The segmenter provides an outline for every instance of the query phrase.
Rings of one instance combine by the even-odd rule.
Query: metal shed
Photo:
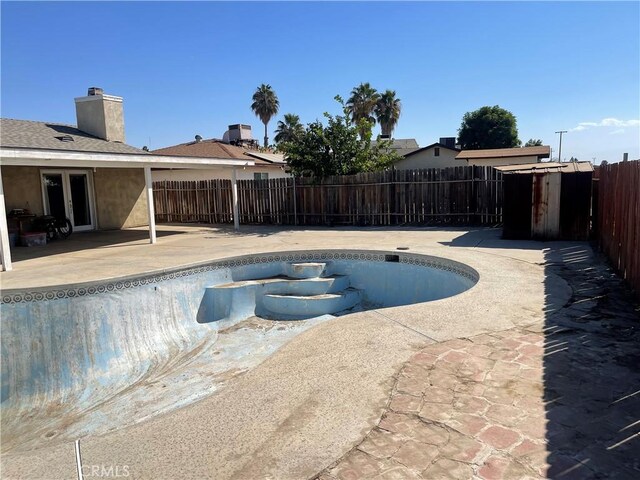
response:
[[[504,209],[503,218],[504,224],[503,237],[510,239],[567,240],[585,240],[589,237],[591,214],[591,195],[593,168],[590,162],[572,162],[568,163],[546,162],[540,163],[495,167],[504,174]]]

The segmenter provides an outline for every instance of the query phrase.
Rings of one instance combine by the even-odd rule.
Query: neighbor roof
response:
[[[249,151],[245,151],[245,154],[255,158],[255,159],[264,161],[270,164],[279,165],[286,164],[284,157],[284,155],[280,154],[273,153],[269,153],[247,150]]]
[[[202,139],[204,140],[190,142],[155,150],[151,153],[158,155],[165,155],[191,157],[200,157],[221,159],[242,160],[249,160],[255,162],[255,166],[266,166],[275,165],[279,166],[284,163],[284,159],[282,155],[255,151],[248,151],[244,148],[226,143],[218,139]]]
[[[443,148],[454,151],[460,152],[460,149],[456,148],[452,148],[438,142],[437,142],[428,146],[422,147],[412,151],[404,155],[405,158],[417,153],[436,147]]]
[[[203,140],[180,144],[153,150],[153,154],[162,155],[197,157],[220,158],[240,160],[252,160],[252,157],[246,156],[243,148],[228,144],[216,139]]]
[[[593,165],[587,161],[580,162],[572,162],[566,163],[552,162],[548,162],[527,164],[511,165],[495,167],[496,169],[501,171],[505,174],[521,174],[540,173],[559,172],[564,173],[587,172],[593,172],[594,170]]]
[[[0,147],[16,148],[54,150],[104,153],[127,154],[149,154],[143,150],[123,143],[104,140],[86,133],[71,125],[57,123],[1,118],[0,123]]]
[[[456,159],[466,160],[471,159],[505,158],[508,157],[535,156],[539,158],[548,158],[550,155],[550,146],[535,146],[533,147],[523,147],[511,148],[493,149],[471,150],[462,150],[456,157]]]
[[[400,155],[404,156],[420,148],[415,139],[392,139],[390,148]],[[376,140],[371,143],[376,144]]]

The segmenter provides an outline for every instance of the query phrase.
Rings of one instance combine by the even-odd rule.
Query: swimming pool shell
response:
[[[254,315],[277,319],[310,318],[325,313],[344,313],[352,310],[389,307],[436,300],[464,292],[477,283],[479,274],[469,266],[445,258],[394,251],[319,250],[282,252],[235,257],[143,276],[59,288],[3,292],[1,310],[2,409],[12,411],[16,425],[23,412],[44,411],[50,405],[62,402],[81,403],[83,408],[114,395],[131,384],[159,369],[166,369],[175,358],[215,344],[218,332]],[[12,420],[3,415],[3,429],[10,426]]]

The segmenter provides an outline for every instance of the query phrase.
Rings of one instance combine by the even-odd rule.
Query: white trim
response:
[[[0,148],[0,165],[55,167],[75,167],[92,168],[96,167],[117,168],[139,168],[147,166],[151,168],[209,168],[213,166],[232,167],[255,166],[255,162],[251,160],[236,160],[200,157],[169,156],[148,154],[126,154],[49,150],[4,148]]]
[[[151,245],[156,243],[156,236],[155,213],[154,208],[153,185],[150,167],[145,167],[144,170],[145,182],[146,194],[148,210],[149,230],[150,241]]]
[[[11,254],[9,241],[7,220],[2,179],[1,168],[0,169],[0,256],[2,263],[2,271],[8,271],[12,270]]]
[[[234,228],[237,232],[239,229],[239,218],[238,197],[237,178],[236,167],[232,171],[232,190],[233,212]]]

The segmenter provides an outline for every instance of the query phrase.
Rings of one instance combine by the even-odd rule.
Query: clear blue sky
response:
[[[251,123],[256,138],[262,138],[262,125],[250,110],[251,96],[260,82],[272,85],[280,100],[280,114],[270,124],[271,132],[283,113],[297,113],[305,123],[322,117],[323,111],[339,112],[333,97],[339,93],[345,98],[356,84],[368,81],[379,90],[394,89],[402,100],[403,112],[394,136],[398,138],[415,138],[423,146],[456,133],[464,113],[486,105],[500,105],[516,114],[521,139],[539,138],[557,150],[557,130],[569,130],[563,141],[562,157],[618,161],[625,151],[633,158],[640,157],[640,13],[639,2],[567,3],[190,3],[2,3],[2,117],[75,123],[74,97],[85,95],[88,86],[102,86],[107,93],[124,97],[127,143],[156,148],[192,140],[196,133],[206,138],[221,137],[229,123]]]

